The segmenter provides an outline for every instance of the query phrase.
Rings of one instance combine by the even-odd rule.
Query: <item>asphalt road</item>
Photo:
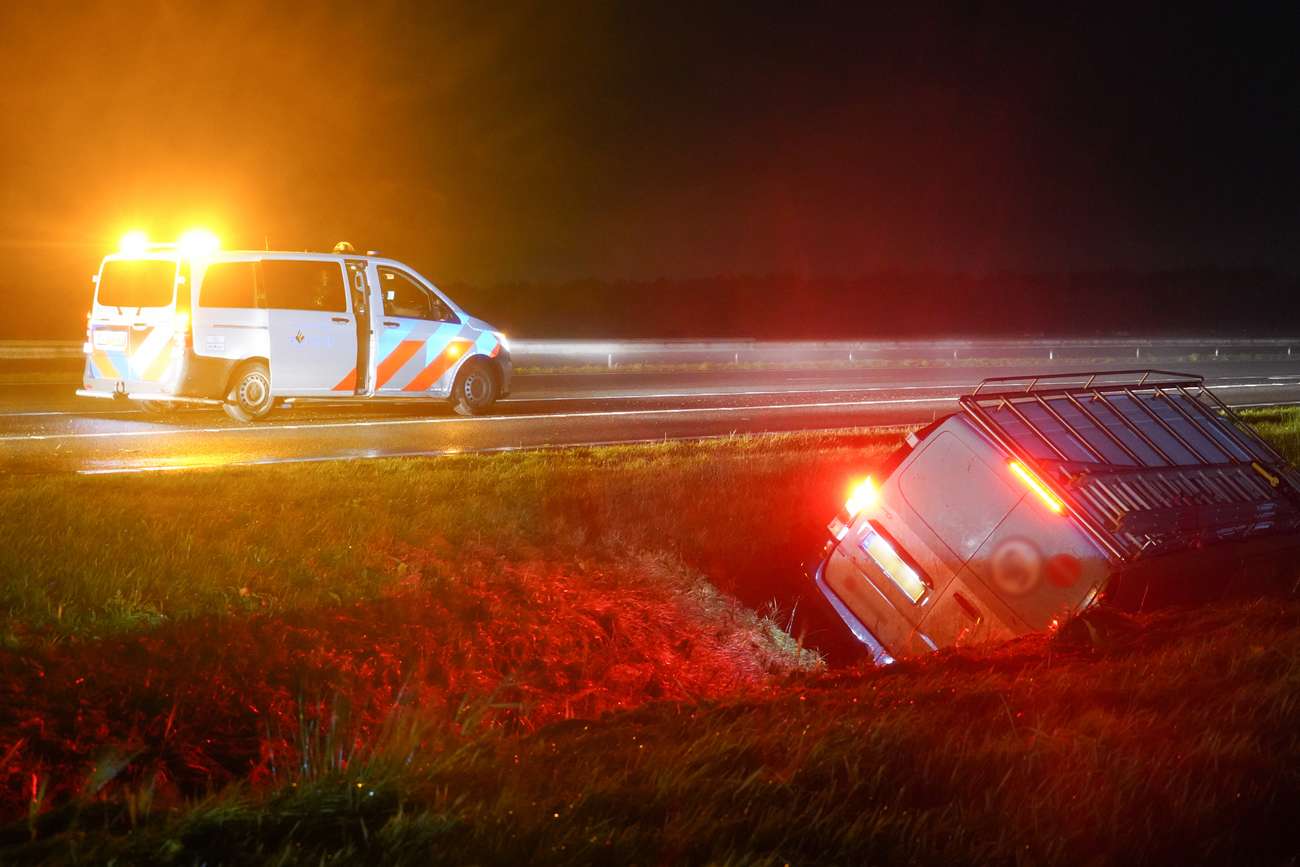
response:
[[[734,370],[676,373],[541,374],[517,377],[514,393],[490,416],[465,420],[443,404],[304,403],[248,427],[231,421],[218,409],[188,408],[161,417],[148,415],[132,406],[73,396],[76,384],[0,384],[0,472],[10,474],[143,472],[301,461],[339,460],[702,437],[924,422],[952,410],[956,398],[987,376],[1077,370],[1078,362],[1032,362],[1023,367],[956,366],[821,370]],[[1239,406],[1300,402],[1300,359],[1266,361],[1227,360],[1177,365],[1177,369],[1202,374],[1225,402]],[[1130,361],[1099,366],[1117,369],[1133,365]]]

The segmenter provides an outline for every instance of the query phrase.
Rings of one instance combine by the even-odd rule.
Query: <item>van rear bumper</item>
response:
[[[871,655],[874,663],[881,666],[891,664],[895,661],[883,645],[827,584],[824,578],[824,570],[830,555],[819,561],[811,576],[813,582],[819,592],[833,609],[856,639],[863,644]]]
[[[75,394],[80,397],[103,399],[123,399],[135,401],[149,401],[213,405],[220,405],[222,401],[214,399],[183,396],[162,392],[122,392],[82,388],[76,390]]]

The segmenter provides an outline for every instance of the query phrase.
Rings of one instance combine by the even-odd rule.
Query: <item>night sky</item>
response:
[[[0,139],[0,289],[10,316],[0,336],[60,336],[85,314],[89,274],[125,230],[140,226],[161,239],[197,223],[212,226],[229,246],[327,249],[339,238],[404,259],[446,286],[791,274],[806,282],[889,271],[965,273],[1224,267],[1300,271],[1300,74],[1296,20],[1233,7],[1200,16],[1081,5],[1078,12],[972,3],[881,11],[859,4],[464,3],[5,4],[0,13],[4,132]]]

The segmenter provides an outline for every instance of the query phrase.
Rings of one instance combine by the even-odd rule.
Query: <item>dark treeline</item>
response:
[[[1300,332],[1300,276],[1270,270],[1206,268],[1149,272],[1117,270],[1064,273],[992,273],[983,275],[908,272],[886,273],[847,279],[805,279],[779,276],[633,281],[578,280],[564,283],[513,283],[487,287],[449,284],[448,291],[465,307],[512,333],[534,337],[629,337],[878,338],[941,335],[1007,335],[1212,334],[1260,336]]]

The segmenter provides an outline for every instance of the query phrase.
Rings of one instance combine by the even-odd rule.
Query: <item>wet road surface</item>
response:
[[[489,417],[462,418],[443,403],[303,402],[253,426],[234,423],[217,408],[185,408],[160,416],[149,415],[130,404],[74,397],[75,382],[0,384],[0,469],[9,474],[138,472],[286,462],[359,459],[690,438],[927,422],[954,409],[957,397],[986,377],[1075,370],[1079,363],[1037,363],[1023,367],[960,366],[819,370],[726,370],[702,372],[607,372],[583,374],[540,374],[516,377],[515,390]],[[1177,369],[1201,374],[1224,401],[1235,406],[1300,403],[1300,360],[1217,361],[1177,365]],[[1133,364],[1100,365],[1116,370]]]

